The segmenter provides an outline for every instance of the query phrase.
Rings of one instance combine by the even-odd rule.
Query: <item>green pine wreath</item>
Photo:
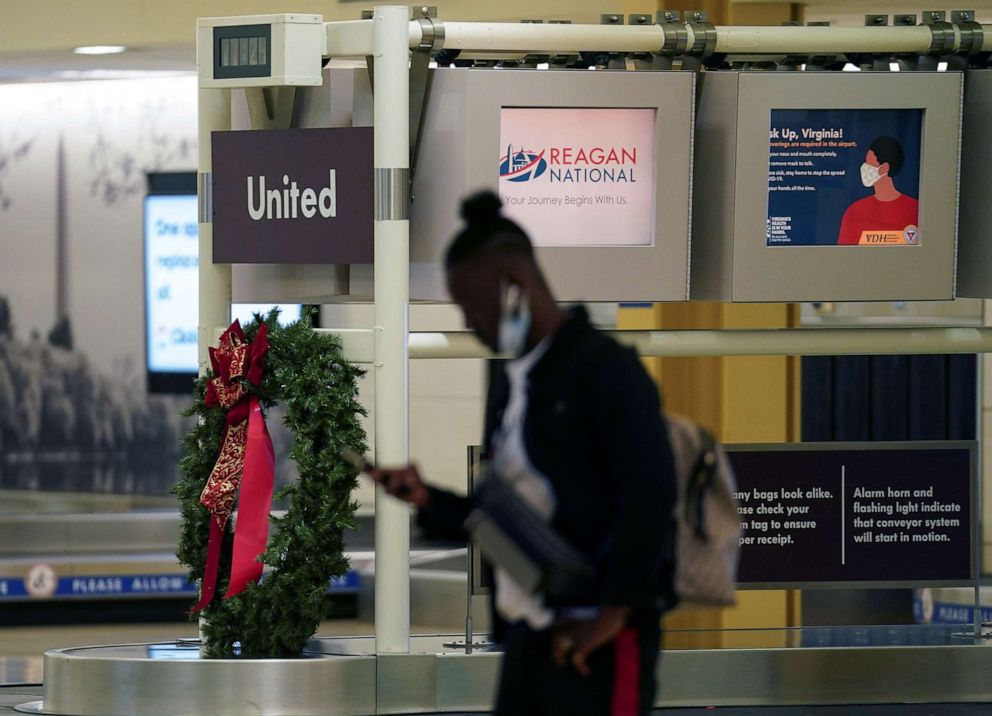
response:
[[[325,614],[325,597],[331,578],[343,576],[349,566],[344,554],[343,530],[354,528],[356,504],[351,497],[358,480],[355,468],[340,457],[340,449],[346,445],[364,454],[367,440],[359,419],[366,412],[358,401],[357,381],[365,372],[344,360],[338,337],[314,331],[311,324],[312,307],[306,307],[300,320],[284,327],[277,322],[278,310],[267,315],[269,349],[265,357],[265,372],[258,386],[250,386],[265,411],[278,403],[286,409],[284,421],[295,437],[290,456],[297,466],[300,479],[278,491],[274,499],[289,502],[285,516],[270,518],[273,526],[263,560],[267,568],[264,579],[233,598],[224,598],[230,573],[233,538],[231,521],[226,525],[215,599],[202,611],[205,654],[208,658],[298,658]],[[184,438],[180,469],[183,476],[172,491],[178,498],[182,522],[177,558],[187,567],[190,580],[198,583],[204,575],[211,515],[198,501],[219,454],[226,412],[219,406],[207,407],[204,400],[209,375],[196,380],[193,405],[183,414],[198,417],[198,423]],[[243,328],[248,341],[253,340],[259,328],[258,317]]]

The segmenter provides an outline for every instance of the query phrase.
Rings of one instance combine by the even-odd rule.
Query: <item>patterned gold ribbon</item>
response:
[[[257,459],[251,461],[262,474],[259,479],[273,481],[271,445],[256,398],[249,399],[248,384],[257,385],[262,377],[264,356],[269,347],[266,324],[262,323],[254,340],[249,344],[237,319],[222,335],[217,348],[210,348],[209,352],[214,376],[207,385],[205,404],[209,406],[218,405],[226,410],[226,423],[219,455],[201,495],[200,501],[212,515],[207,559],[200,599],[193,611],[199,611],[212,601],[215,592],[224,527],[234,509],[244,474],[249,433],[250,415],[257,414],[254,419],[262,421],[260,430],[255,431],[268,442],[269,461]],[[268,503],[264,507],[264,529],[254,524],[249,527],[256,534],[263,529],[262,551],[268,516]],[[262,506],[254,506],[253,512],[256,522]],[[253,494],[265,494],[264,485],[261,490],[254,490]],[[251,562],[257,561],[257,554],[251,556]],[[267,492],[271,502],[271,486]],[[234,594],[245,587],[243,583]],[[254,566],[247,570],[254,574]]]

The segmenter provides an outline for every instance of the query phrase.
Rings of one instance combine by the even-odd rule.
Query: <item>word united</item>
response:
[[[304,218],[308,219],[313,218],[318,214],[323,218],[336,218],[336,170],[330,169],[328,186],[318,189],[307,187],[301,191],[296,181],[284,174],[282,178],[282,188],[266,189],[266,176],[247,176],[247,209],[252,220],[275,220]]]

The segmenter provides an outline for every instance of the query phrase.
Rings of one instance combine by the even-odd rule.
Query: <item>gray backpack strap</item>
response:
[[[718,463],[714,437],[707,429],[699,426],[698,430],[701,446],[686,487],[686,491],[683,517],[685,521],[692,529],[697,538],[705,542],[710,540],[706,527],[705,496],[712,487]]]

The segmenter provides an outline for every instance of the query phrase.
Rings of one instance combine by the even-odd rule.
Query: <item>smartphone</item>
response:
[[[350,463],[360,472],[368,472],[374,468],[374,465],[365,457],[349,446],[345,446],[340,449],[340,456]]]
[[[341,448],[340,455],[349,462],[361,473],[369,474],[375,467],[373,463],[353,449],[347,446]],[[405,499],[410,493],[410,488],[404,485],[397,487],[395,492],[395,496],[401,499]],[[380,478],[375,481],[383,485],[386,482]]]

